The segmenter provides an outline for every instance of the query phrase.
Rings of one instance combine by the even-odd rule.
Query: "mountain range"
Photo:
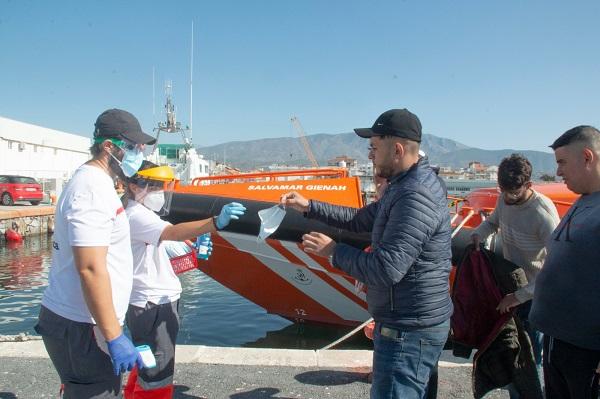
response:
[[[214,159],[244,170],[260,168],[275,164],[284,164],[294,166],[309,166],[310,162],[298,137],[282,137],[242,141],[229,142],[212,146],[198,147],[198,151],[207,158]],[[503,158],[513,153],[520,153],[527,157],[532,164],[535,176],[539,176],[544,173],[554,175],[556,166],[553,154],[538,151],[510,149],[488,150],[471,147],[453,140],[424,133],[421,148],[427,154],[432,164],[456,168],[467,167],[470,161],[479,161],[487,165],[498,165]],[[327,161],[341,155],[356,159],[361,163],[368,161],[368,141],[352,133],[342,133],[338,134],[317,134],[305,136],[316,159],[321,166],[327,165]]]

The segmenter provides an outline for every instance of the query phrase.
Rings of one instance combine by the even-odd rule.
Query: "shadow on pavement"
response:
[[[368,373],[346,371],[334,370],[317,370],[313,371],[310,371],[296,375],[295,378],[299,383],[322,386],[330,386],[350,384],[356,382],[361,382],[368,383]]]
[[[277,398],[278,399],[292,399],[294,398],[286,397],[274,396],[281,392],[279,389],[273,388],[257,388],[251,391],[232,394],[229,399],[273,399]]]
[[[176,399],[207,399],[207,398],[200,396],[191,395],[184,393],[190,390],[191,389],[187,386],[183,385],[175,385],[174,387],[174,391],[173,398]],[[0,399],[2,399],[1,396]]]

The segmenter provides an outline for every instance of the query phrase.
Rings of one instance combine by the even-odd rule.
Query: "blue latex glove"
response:
[[[216,225],[217,229],[221,230],[229,224],[231,220],[236,220],[245,213],[246,209],[241,203],[233,202],[228,204],[224,205],[219,215],[216,220]]]
[[[109,352],[113,365],[114,374],[118,376],[122,372],[132,370],[136,363],[139,369],[143,368],[144,366],[140,355],[131,341],[127,336],[122,333],[116,338],[107,342]]]

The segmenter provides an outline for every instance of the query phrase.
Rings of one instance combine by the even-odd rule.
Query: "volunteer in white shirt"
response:
[[[175,344],[179,328],[178,304],[182,289],[178,278],[174,272],[167,251],[168,242],[181,241],[224,228],[233,219],[238,219],[246,210],[241,204],[231,203],[224,206],[218,217],[173,225],[158,217],[168,214],[172,193],[171,186],[175,179],[172,169],[167,166],[158,166],[145,160],[138,173],[129,179],[123,201],[130,224],[131,244],[133,255],[133,284],[126,321],[135,345],[149,345],[156,358],[156,367],[132,371],[124,390],[124,398],[129,399],[167,399],[173,396],[173,384]]]
[[[143,145],[155,143],[155,139],[143,132],[137,119],[130,113],[116,108],[104,112],[96,119],[93,145],[91,149],[92,159],[77,169],[61,194],[56,207],[52,262],[49,273],[49,284],[44,293],[38,322],[34,329],[42,336],[46,348],[62,383],[63,398],[119,398],[121,385],[120,373],[133,367],[140,359],[131,341],[123,333],[122,329],[132,285],[133,265],[127,216],[114,189],[113,178],[133,175],[143,162]]]

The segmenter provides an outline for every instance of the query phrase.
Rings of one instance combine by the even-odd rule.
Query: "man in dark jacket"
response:
[[[404,109],[396,109],[384,112],[370,129],[354,129],[359,136],[370,139],[369,156],[380,176],[386,178],[389,184],[381,199],[360,209],[343,207],[306,199],[294,192],[282,195],[281,204],[304,212],[307,217],[317,219],[330,225],[356,232],[372,232],[372,253],[333,241],[329,237],[317,232],[303,235],[303,244],[306,252],[329,258],[332,264],[367,285],[367,299],[369,310],[375,321],[372,398],[423,398],[430,372],[437,362],[447,337],[452,306],[449,294],[448,277],[451,266],[451,237],[450,219],[444,188],[425,158],[420,158],[418,153],[421,139],[421,125],[417,116]]]
[[[530,317],[532,324],[544,334],[543,358],[546,398],[555,399],[598,398],[598,376],[595,369],[600,367],[600,314],[596,311],[600,298],[598,264],[600,249],[598,234],[600,230],[600,130],[583,124],[566,131],[550,146],[554,151],[557,164],[557,176],[562,177],[568,188],[581,196],[566,213],[546,244],[547,256],[542,270],[537,278]]]

